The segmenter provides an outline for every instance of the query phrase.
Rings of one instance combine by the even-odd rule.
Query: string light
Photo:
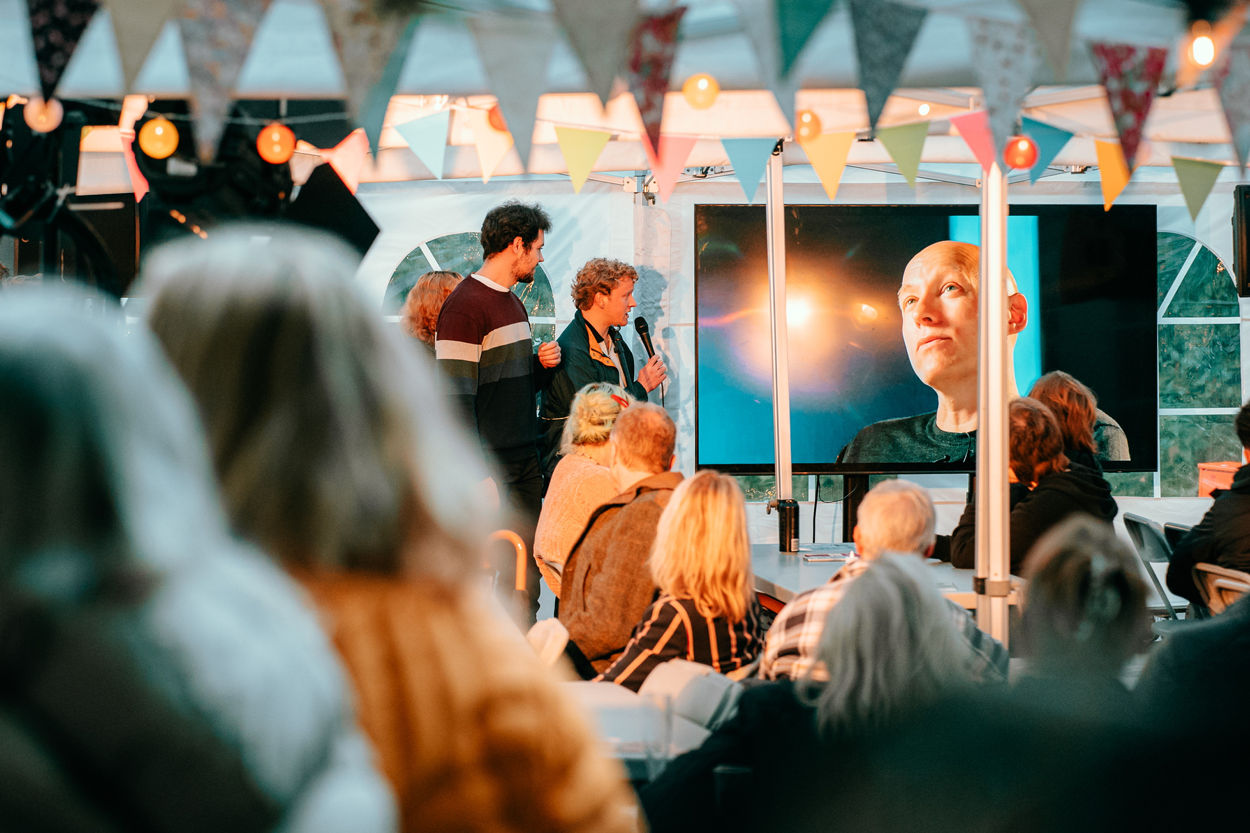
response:
[[[24,110],[24,119],[31,130],[41,133],[51,132],[61,125],[64,113],[62,104],[54,98],[46,101],[39,97],[31,97],[26,104]]]
[[[1030,137],[1023,135],[1019,135],[1011,138],[1004,149],[1003,158],[1009,168],[1017,170],[1026,170],[1032,168],[1038,159],[1038,148]]]
[[[918,108],[918,114],[921,116],[927,116],[931,112],[931,108],[930,104],[926,103],[921,103]]]
[[[179,132],[172,122],[162,116],[158,116],[143,124],[138,133],[138,142],[141,149],[150,158],[160,160],[170,157],[178,147],[179,141]]]
[[[1203,68],[1208,67],[1214,62],[1216,55],[1216,48],[1214,40],[1211,34],[1211,26],[1206,20],[1198,20],[1193,23],[1190,30],[1190,38],[1187,52],[1190,60],[1196,65]]]
[[[508,132],[506,121],[498,104],[495,104],[489,109],[487,119],[490,126],[494,129],[501,132]]]
[[[295,134],[290,128],[280,122],[272,122],[260,130],[257,139],[257,151],[261,158],[268,163],[278,165],[288,162],[294,153],[296,142]]]
[[[682,89],[683,96],[691,107],[700,110],[710,108],[715,102],[720,90],[719,85],[714,77],[706,73],[699,73],[689,77],[684,83]]]
[[[822,124],[820,119],[814,111],[810,110],[801,110],[797,116],[797,122],[798,126],[796,132],[798,141],[803,142],[809,141],[816,138],[821,134],[822,128]]]

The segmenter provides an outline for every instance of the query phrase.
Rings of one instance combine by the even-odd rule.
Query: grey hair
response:
[[[800,680],[799,695],[816,706],[819,730],[825,735],[880,726],[908,710],[934,700],[947,689],[971,682],[970,655],[956,628],[949,604],[937,589],[923,562],[909,554],[883,554],[856,577],[829,613],[818,647],[818,656],[830,675],[827,683],[817,683],[809,677]]]
[[[188,240],[162,246],[146,259],[142,289],[151,296],[147,320],[199,404],[229,513],[237,530],[289,563],[310,568],[359,569],[387,573],[413,568],[424,574],[459,577],[490,526],[481,516],[474,490],[486,471],[444,409],[430,361],[398,332],[385,326],[377,310],[363,298],[354,279],[359,257],[330,236],[290,227],[242,226],[214,231],[207,241]]]
[[[576,445],[598,445],[608,442],[612,428],[623,407],[633,402],[633,398],[621,387],[607,383],[591,383],[579,390],[572,401],[562,434],[561,443],[561,454],[569,454]]]
[[[860,555],[869,558],[874,558],[885,552],[925,554],[935,542],[935,508],[927,490],[909,481],[896,479],[879,483],[865,495],[857,514]]]

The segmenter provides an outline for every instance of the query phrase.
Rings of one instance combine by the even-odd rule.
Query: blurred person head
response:
[[[561,453],[568,454],[578,447],[605,447],[609,441],[613,427],[622,411],[633,403],[632,397],[621,387],[607,383],[593,383],[585,386],[576,394],[570,406],[570,411],[562,434]]]
[[[1084,384],[1064,371],[1052,371],[1040,377],[1029,392],[1029,397],[1047,406],[1055,416],[1063,436],[1064,449],[1084,451],[1094,455],[1097,451],[1093,434],[1097,413],[1097,400],[1093,392]]]
[[[485,473],[437,399],[428,395],[436,386],[429,359],[410,349],[363,298],[353,278],[359,258],[336,239],[296,227],[239,227],[215,231],[207,241],[187,240],[161,246],[148,257],[142,275],[149,303],[148,322],[199,404],[228,511],[236,529],[292,566],[316,570],[413,571],[428,575],[458,578],[468,558],[480,552],[479,530],[491,527],[476,516],[475,488]]]
[[[1139,574],[1136,560],[1126,544],[1119,539],[1111,525],[1081,514],[1065,521],[1042,536],[1032,548],[1022,571],[1028,581],[1022,619],[1022,636],[1032,662],[1042,668],[1116,675],[1147,637],[1144,583]]]
[[[649,476],[670,470],[675,460],[676,426],[663,408],[650,403],[638,402],[621,412],[611,430],[612,471],[619,488],[624,489]]]
[[[538,204],[528,205],[515,201],[509,201],[488,211],[481,228],[480,237],[484,257],[487,262],[507,266],[510,276],[518,283],[529,283],[533,281],[537,265],[544,260],[542,251],[545,244],[545,232],[551,228],[550,218]]]
[[[1250,400],[1240,408],[1235,421],[1235,428],[1239,441],[1243,447],[1245,459],[1250,462]]]
[[[419,277],[408,294],[400,314],[402,327],[408,334],[429,345],[434,344],[439,313],[446,298],[463,279],[458,273],[447,271],[432,271],[425,273]]]
[[[858,510],[853,535],[857,553],[864,559],[873,559],[887,552],[915,554],[925,556],[932,554],[935,542],[935,509],[927,490],[909,481],[896,479],[879,483],[866,494]]]
[[[575,306],[601,335],[611,326],[620,327],[628,324],[630,311],[637,305],[632,292],[639,275],[633,267],[618,260],[603,258],[593,258],[578,271],[571,288],[571,293]]]
[[[736,622],[745,618],[754,594],[744,496],[733,477],[710,470],[703,470],[679,484],[660,518],[649,561],[651,573],[661,593],[694,600],[700,613],[709,617],[720,617]]]
[[[1058,421],[1047,406],[1032,398],[1018,397],[1010,401],[1008,409],[1009,431],[1009,466],[1019,483],[1033,484],[1049,474],[1068,469],[1069,461],[1064,451],[1064,437]]]
[[[970,682],[968,651],[956,629],[948,603],[937,588],[924,563],[911,555],[890,553],[879,556],[849,586],[839,602],[830,611],[816,652],[830,675],[827,683],[803,682],[804,696],[816,705],[818,726],[826,734],[877,728],[912,709],[928,704],[950,688]]]

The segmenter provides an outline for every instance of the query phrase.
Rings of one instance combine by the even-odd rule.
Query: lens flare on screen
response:
[[[803,295],[790,294],[787,298],[787,322],[789,326],[802,326],[808,323],[812,314],[812,305],[810,299]]]
[[[869,326],[875,323],[880,316],[878,309],[873,305],[866,303],[862,303],[854,307],[853,312],[853,318],[856,324],[861,327]]]

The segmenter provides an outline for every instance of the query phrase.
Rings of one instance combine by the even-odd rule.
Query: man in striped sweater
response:
[[[492,209],[483,220],[481,239],[485,261],[482,267],[448,295],[438,318],[435,346],[436,359],[446,378],[449,395],[481,442],[483,453],[494,459],[501,481],[498,485],[500,495],[520,526],[517,530],[532,552],[534,527],[541,507],[542,476],[537,447],[536,392],[548,383],[551,370],[560,364],[560,347],[555,341],[545,343],[534,353],[527,310],[511,289],[517,283],[532,283],[537,265],[544,260],[542,251],[551,221],[540,206],[509,202]],[[540,576],[531,558],[527,584],[530,622],[536,615]]]

